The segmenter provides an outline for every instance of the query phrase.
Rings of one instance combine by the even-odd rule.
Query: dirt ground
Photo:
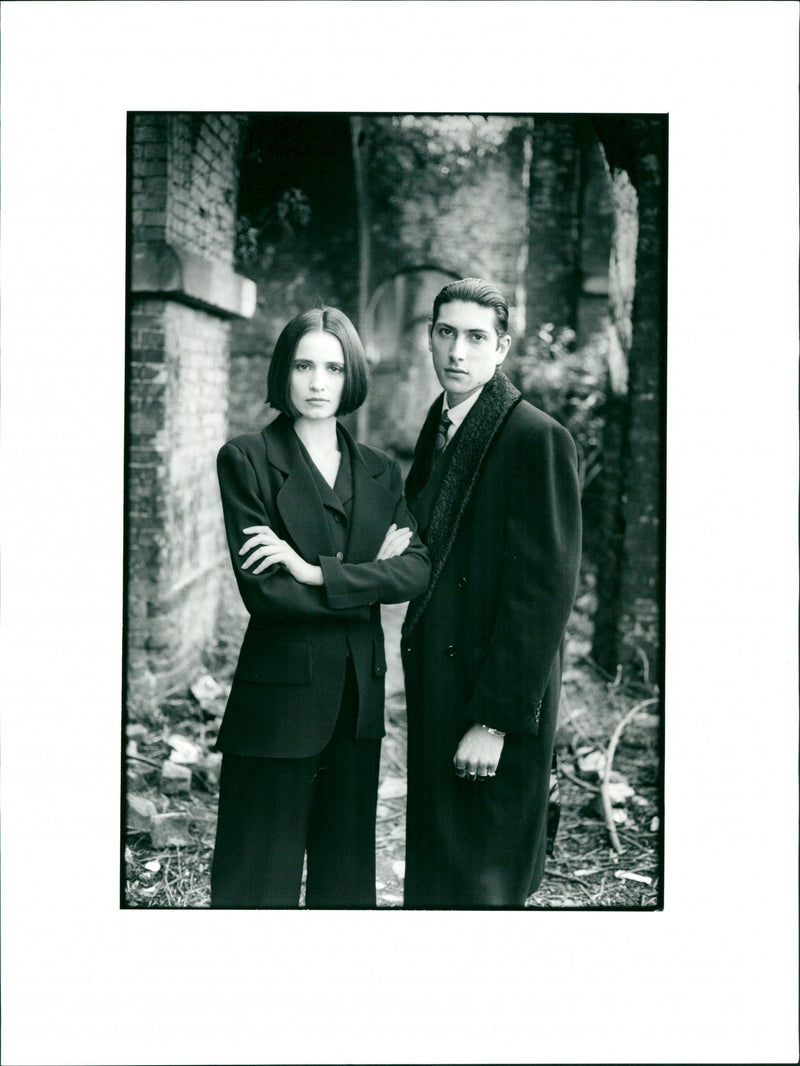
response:
[[[526,903],[531,909],[655,908],[659,901],[660,810],[658,780],[659,754],[659,719],[653,705],[636,715],[623,732],[613,760],[614,778],[625,797],[613,808],[621,852],[612,848],[599,800],[596,777],[586,770],[596,750],[604,751],[615,726],[628,710],[654,693],[603,677],[588,659],[587,618],[592,607],[590,589],[579,598],[568,633],[566,663],[557,743],[560,769],[561,818],[553,855],[548,861],[542,886]],[[159,813],[182,812],[188,816],[190,844],[154,848],[149,832],[128,829],[125,842],[123,899],[128,907],[207,907],[209,903],[209,871],[215,831],[217,794],[214,778],[194,770],[190,794],[162,795],[157,770],[173,749],[167,739],[182,734],[204,752],[211,750],[246,620],[233,588],[227,587],[220,622],[220,640],[208,662],[209,672],[222,689],[219,699],[204,709],[192,696],[168,698],[143,732],[139,724],[128,762],[128,793],[150,798]],[[396,908],[402,906],[405,814],[405,705],[399,653],[399,631],[406,606],[382,608],[388,659],[386,715],[388,732],[383,744],[376,838],[378,908]]]

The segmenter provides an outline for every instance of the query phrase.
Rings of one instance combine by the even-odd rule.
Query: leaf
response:
[[[145,863],[145,869],[153,873],[157,873],[161,870],[161,866],[160,862],[156,859],[155,859]]]
[[[179,734],[173,734],[168,737],[167,742],[172,750],[170,756],[170,761],[180,764],[188,765],[193,764],[198,762],[200,755],[199,747],[191,740]]]
[[[221,689],[219,685],[211,675],[205,674],[195,680],[195,681],[190,687],[190,691],[201,707],[212,704],[221,694]]]
[[[405,871],[405,860],[396,860],[392,862],[392,870],[395,875],[399,877],[404,877]]]
[[[609,783],[608,788],[609,799],[614,806],[624,804],[626,800],[634,796],[634,789],[626,782],[622,781]]]
[[[604,775],[606,759],[604,753],[595,750],[579,756],[575,764],[578,775],[587,779],[599,779]]]
[[[378,792],[379,798],[384,800],[402,797],[406,795],[407,787],[405,780],[398,777],[387,776],[381,784]]]

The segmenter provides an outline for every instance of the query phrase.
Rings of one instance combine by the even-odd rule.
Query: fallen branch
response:
[[[562,775],[575,784],[585,789],[596,793],[600,792],[599,786],[594,785],[575,776],[565,769],[562,765],[558,765],[558,773]]]
[[[152,760],[136,754],[126,753],[126,759],[133,760],[144,763],[160,770],[163,763],[158,763]]]
[[[622,848],[613,819],[613,811],[609,791],[610,778],[615,752],[623,731],[627,725],[636,715],[646,708],[658,702],[658,698],[654,697],[642,701],[636,704],[624,715],[615,728],[608,746],[603,777],[600,786],[600,793],[605,823],[608,830],[612,846],[617,853],[621,853]]]
[[[553,877],[564,880],[576,883],[582,886],[588,890],[591,890],[591,886],[581,879],[573,876],[560,873],[556,871],[549,870],[545,870],[545,876]]]

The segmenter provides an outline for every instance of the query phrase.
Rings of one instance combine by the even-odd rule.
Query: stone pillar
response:
[[[129,714],[149,712],[163,695],[186,686],[201,668],[203,651],[213,639],[224,545],[214,457],[225,436],[228,389],[228,333],[231,317],[252,315],[255,304],[255,286],[233,272],[240,121],[233,115],[136,114],[130,121],[129,142],[131,161],[131,219],[128,366],[127,583],[126,649]]]

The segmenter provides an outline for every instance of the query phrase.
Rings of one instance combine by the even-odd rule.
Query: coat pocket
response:
[[[287,642],[262,644],[246,641],[241,650],[235,674],[237,679],[261,683],[300,685],[311,684],[313,670],[312,663],[312,645],[307,642]]]

